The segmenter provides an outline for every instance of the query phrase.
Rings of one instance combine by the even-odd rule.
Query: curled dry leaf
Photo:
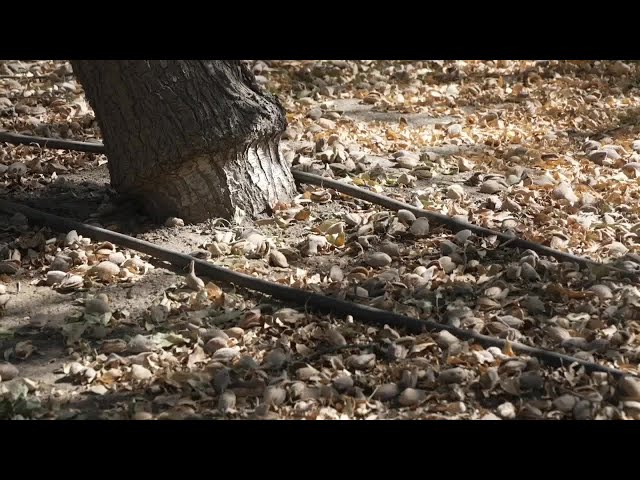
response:
[[[375,366],[376,358],[376,354],[362,354],[358,355],[352,355],[348,357],[346,362],[348,366],[354,369],[359,370],[367,370],[371,369]]]
[[[588,289],[595,294],[601,301],[608,300],[613,298],[613,294],[608,286],[600,284],[596,284]]]
[[[99,294],[94,297],[86,300],[85,301],[85,313],[92,313],[101,314],[110,313],[111,309],[109,304],[109,300],[106,294]]]
[[[19,369],[10,363],[6,362],[2,362],[0,365],[0,381],[7,381],[11,380],[15,378],[19,375]]]
[[[216,392],[220,394],[226,391],[231,383],[231,374],[229,368],[223,367],[216,371],[213,378],[212,383],[214,388]]]
[[[305,366],[307,367],[303,367],[296,370],[296,376],[299,380],[306,381],[310,380],[313,377],[317,376],[319,373],[319,371],[313,367],[309,366]]]
[[[505,402],[497,407],[497,411],[498,415],[504,419],[512,419],[516,417],[516,413],[515,406],[510,402]]]
[[[212,357],[213,360],[224,362],[231,362],[235,358],[239,356],[239,348],[235,347],[227,347],[216,350]]]
[[[151,371],[143,366],[135,364],[131,368],[131,373],[133,378],[137,380],[146,380],[152,377],[153,375]]]
[[[221,394],[218,400],[217,408],[223,413],[227,413],[235,409],[236,403],[236,397],[235,393],[231,390],[227,390]]]
[[[468,159],[462,157],[458,157],[457,160],[457,165],[459,172],[463,173],[466,172],[472,171],[474,167],[474,163]]]
[[[280,386],[276,385],[272,385],[265,388],[263,398],[264,404],[269,405],[278,406],[284,403],[287,394],[285,389]]]
[[[401,209],[397,211],[397,216],[399,221],[403,224],[408,226],[412,224],[416,219],[416,216],[410,211],[405,209]]]
[[[155,342],[151,339],[138,334],[131,339],[128,344],[128,350],[133,353],[151,352],[157,348]]]
[[[453,200],[459,201],[460,200],[464,199],[465,195],[465,193],[464,189],[461,185],[455,184],[448,187],[446,193],[447,197]]]
[[[51,286],[56,284],[60,284],[67,276],[67,275],[68,274],[63,271],[57,271],[54,270],[47,272],[46,280],[46,284]]]
[[[253,327],[260,326],[262,323],[261,317],[261,313],[259,309],[253,309],[246,312],[243,317],[240,321],[238,325],[241,328],[245,329],[249,329]]]
[[[180,218],[176,217],[169,217],[165,222],[165,226],[170,227],[183,227],[185,224],[184,220]]]
[[[367,256],[365,260],[368,265],[375,268],[384,267],[390,265],[392,261],[391,257],[388,254],[380,252],[376,252]]]
[[[443,330],[437,334],[436,342],[440,347],[444,348],[448,348],[460,342],[460,340],[452,334],[445,330]]]
[[[326,333],[326,337],[329,343],[335,346],[343,346],[347,344],[346,340],[342,334],[338,330],[334,329],[329,329]]]
[[[557,199],[563,199],[568,201],[572,205],[578,201],[578,198],[574,192],[570,184],[566,182],[561,182],[552,192],[552,196]]]
[[[276,348],[265,355],[263,364],[263,368],[277,370],[282,369],[285,364],[288,360],[288,356],[285,351],[279,348]]]
[[[577,402],[577,397],[568,393],[557,398],[553,402],[553,406],[561,412],[566,413],[572,412]]]
[[[480,193],[493,194],[503,191],[507,187],[504,183],[494,179],[490,179],[483,182],[480,187]]]
[[[469,372],[461,367],[455,367],[444,370],[440,373],[438,377],[438,381],[443,384],[456,384],[465,382],[469,376]]]
[[[354,381],[352,376],[348,375],[340,375],[332,380],[332,383],[335,389],[339,392],[345,392],[351,389],[354,385]]]
[[[117,353],[121,353],[127,350],[127,344],[124,340],[120,339],[111,339],[102,341],[100,348],[101,352],[106,354]]]
[[[207,353],[212,354],[219,350],[219,349],[228,347],[228,341],[222,338],[215,337],[208,340],[204,348]]]
[[[625,376],[618,381],[618,389],[620,393],[621,397],[627,400],[640,400],[640,381],[637,377]]]
[[[400,390],[397,384],[393,383],[387,383],[377,387],[373,395],[376,400],[385,401],[389,401],[393,399],[399,395]]]
[[[288,262],[284,254],[279,251],[272,249],[269,253],[269,261],[270,265],[277,267],[286,268],[289,266]]]
[[[88,270],[88,274],[97,276],[101,280],[105,281],[109,281],[120,274],[120,267],[114,263],[109,261],[102,261],[97,265]]]
[[[65,247],[70,247],[75,245],[75,244],[79,242],[79,236],[76,230],[70,230],[66,235],[63,243]]]
[[[398,403],[403,406],[413,406],[417,405],[425,400],[427,395],[425,391],[423,390],[411,388],[406,388],[400,395],[398,398]]]
[[[344,278],[344,274],[341,268],[336,265],[335,265],[331,267],[329,274],[329,279],[334,282],[341,282]]]
[[[424,217],[420,217],[413,222],[409,230],[410,233],[418,237],[424,236],[428,235],[429,231],[429,223],[428,219]]]

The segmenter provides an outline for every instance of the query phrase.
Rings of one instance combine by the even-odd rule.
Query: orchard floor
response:
[[[208,287],[198,294],[185,287],[185,272],[134,251],[26,223],[22,217],[0,214],[1,346],[6,363],[0,365],[0,418],[59,418],[178,419],[182,418],[419,419],[575,418],[634,419],[640,415],[640,382],[630,378],[619,383],[604,374],[588,374],[577,368],[554,369],[508,350],[486,349],[445,334],[414,335],[388,328],[373,328],[347,318],[314,315],[260,294],[203,279]],[[281,149],[293,167],[352,181],[415,205],[591,258],[635,269],[630,254],[637,253],[640,136],[636,113],[640,102],[638,64],[617,62],[405,62],[276,61],[250,63],[260,83],[280,96],[290,122]],[[640,291],[632,281],[501,246],[495,239],[458,236],[434,224],[426,231],[409,228],[412,220],[323,188],[304,186],[295,202],[266,219],[170,226],[157,225],[109,190],[106,158],[97,155],[2,144],[0,148],[2,195],[48,212],[104,226],[185,253],[197,253],[216,264],[275,281],[568,354],[638,374],[640,352],[638,314]],[[92,113],[67,63],[45,61],[0,63],[0,129],[82,140],[101,138]],[[53,270],[71,273],[64,278],[48,273]],[[274,249],[282,253],[287,262],[273,258]]]

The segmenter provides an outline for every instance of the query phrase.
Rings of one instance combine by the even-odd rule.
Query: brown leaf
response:
[[[208,357],[202,348],[198,344],[189,356],[188,358],[187,365],[188,368],[194,368],[197,364],[208,360]]]

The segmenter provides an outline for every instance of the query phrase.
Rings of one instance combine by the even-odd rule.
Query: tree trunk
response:
[[[238,61],[148,61],[72,61],[72,66],[94,110],[103,135],[112,185],[118,192],[139,197],[149,212],[158,218],[177,216],[189,222],[198,222],[213,217],[232,218],[237,206],[253,217],[280,202],[290,201],[295,192],[295,185],[288,164],[280,155],[279,138],[286,126],[285,114],[277,99],[260,88],[249,70]]]

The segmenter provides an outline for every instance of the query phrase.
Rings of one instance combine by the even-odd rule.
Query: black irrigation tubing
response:
[[[41,211],[9,201],[0,199],[0,210],[11,213],[20,212],[32,221],[50,226],[60,231],[76,230],[80,234],[102,241],[108,241],[152,256],[183,268],[194,262],[198,273],[215,280],[234,284],[238,286],[263,293],[282,301],[289,302],[315,310],[341,315],[350,315],[361,322],[403,328],[416,333],[427,331],[437,332],[446,331],[463,340],[469,340],[486,347],[497,347],[502,349],[510,345],[514,352],[530,355],[553,367],[567,367],[578,364],[588,372],[605,372],[619,378],[632,373],[559,353],[533,347],[516,342],[511,342],[449,325],[445,325],[429,320],[422,320],[375,308],[271,282],[220,267],[186,254],[173,251],[133,237]],[[388,208],[406,208],[405,204],[379,195],[364,191],[369,197],[384,200],[380,204]],[[329,186],[326,179],[302,172],[296,171],[296,180],[315,184],[319,181]],[[363,190],[356,187],[344,185],[343,193],[358,193],[358,198]],[[452,225],[453,220],[445,216],[426,212],[438,219],[446,220],[445,225]],[[45,143],[50,139],[34,137],[38,141],[25,143]],[[481,232],[487,229],[470,225]],[[73,149],[71,145],[59,148]],[[420,209],[414,209],[419,213],[424,214]],[[338,182],[330,181],[337,184],[343,186]],[[56,145],[62,145],[61,140]]]
[[[347,183],[293,169],[293,176],[298,182],[331,188],[341,193],[396,211],[402,209],[409,210],[417,217],[424,217],[433,222],[444,226],[454,231],[458,231],[467,229],[479,236],[494,236],[503,241],[505,246],[532,250],[540,254],[555,258],[559,261],[576,263],[582,267],[606,269],[637,281],[638,274],[606,264],[594,261],[587,258],[559,251],[543,245],[469,223],[457,220],[445,215],[421,209],[383,195],[378,194]],[[105,150],[103,143],[83,142],[24,135],[0,131],[0,142],[4,142],[16,144],[35,144],[47,148],[56,148],[104,154]]]
[[[105,153],[104,145],[100,143],[85,142],[41,137],[25,135],[4,131],[0,131],[0,142],[5,142],[13,144],[38,145],[44,148],[64,149],[78,151],[100,154]]]
[[[285,302],[290,302],[316,311],[329,312],[342,316],[350,315],[359,321],[380,326],[386,325],[403,328],[416,333],[426,331],[447,331],[461,339],[476,342],[486,347],[494,346],[503,349],[509,344],[515,352],[531,355],[554,367],[566,367],[576,364],[584,367],[587,372],[600,371],[608,373],[616,377],[620,377],[629,374],[620,370],[562,354],[488,336],[476,332],[438,323],[431,320],[420,320],[391,312],[322,295],[263,280],[249,275],[229,270],[179,252],[173,251],[133,237],[36,210],[26,206],[0,199],[0,210],[11,213],[20,212],[34,222],[44,224],[63,232],[74,230],[83,235],[102,241],[108,241],[130,249],[138,251],[168,262],[178,267],[186,267],[193,260],[198,273],[217,281],[232,283],[238,286],[263,293]]]
[[[424,217],[433,222],[444,226],[456,232],[467,229],[479,236],[495,236],[504,242],[505,246],[532,250],[540,254],[552,257],[562,261],[575,263],[583,267],[596,267],[605,268],[628,277],[637,278],[637,274],[609,265],[568,253],[562,252],[546,246],[469,223],[457,220],[445,215],[421,209],[383,195],[368,191],[353,185],[293,169],[293,176],[297,181],[331,188],[341,193],[373,203],[395,211],[402,209],[409,210],[417,217]]]

